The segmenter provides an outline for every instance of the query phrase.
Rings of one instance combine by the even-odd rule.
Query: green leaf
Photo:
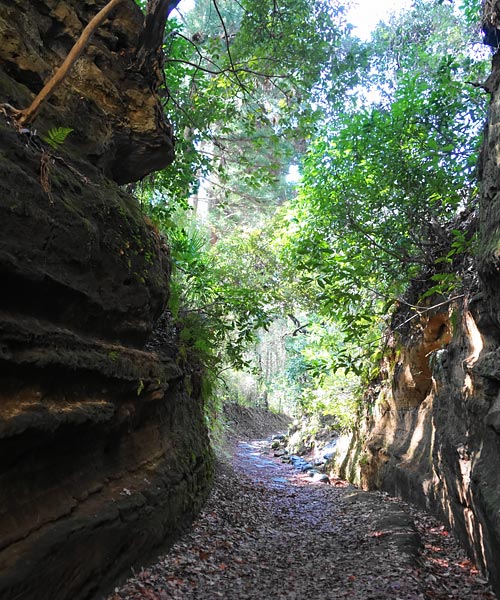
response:
[[[42,139],[47,143],[54,149],[56,149],[64,143],[67,137],[74,130],[71,128],[59,127],[57,128],[53,128],[48,131],[46,136],[42,136]]]

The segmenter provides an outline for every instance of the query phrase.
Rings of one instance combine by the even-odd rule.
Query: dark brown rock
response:
[[[3,283],[2,308],[41,318],[124,343],[143,343],[152,329],[154,321],[162,311],[167,301],[169,265],[166,246],[154,229],[146,223],[135,200],[84,164],[87,174],[78,173],[79,164],[44,155],[28,135],[18,134],[0,118],[1,151],[0,164],[0,216],[3,227],[0,243],[0,271]],[[42,187],[41,169],[43,160],[47,160],[46,191]]]
[[[51,127],[69,127],[75,129],[65,144],[66,151],[88,159],[120,184],[135,181],[153,171],[167,166],[174,158],[172,129],[165,120],[157,90],[162,85],[161,74],[136,65],[136,53],[143,28],[143,15],[134,0],[125,0],[96,32],[87,48],[71,70],[67,78],[44,107],[35,124],[37,131],[44,135]],[[64,59],[90,19],[107,3],[103,0],[37,0],[1,0],[0,6],[0,102],[6,102],[18,108],[26,108]]]
[[[129,0],[95,36],[90,47],[36,121],[35,129],[43,135],[50,127],[71,127],[75,130],[57,150],[52,150],[32,131],[17,131],[7,109],[0,117],[0,457],[0,599],[5,600],[87,600],[98,598],[135,564],[141,565],[185,528],[204,500],[211,477],[212,458],[203,415],[199,367],[179,358],[176,331],[163,315],[169,293],[170,261],[165,241],[142,215],[136,200],[115,184],[135,179],[172,160],[172,136],[160,113],[153,75],[133,70],[133,53],[142,28],[142,15],[133,1]],[[1,0],[0,5],[0,100],[20,108],[26,107],[77,38],[84,24],[105,4],[104,0]]]

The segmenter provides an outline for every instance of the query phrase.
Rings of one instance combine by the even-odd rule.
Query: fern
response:
[[[50,145],[53,149],[57,149],[61,145],[64,143],[67,137],[73,130],[72,128],[60,127],[56,127],[58,128],[53,128],[48,131],[46,136],[42,137],[43,140]]]

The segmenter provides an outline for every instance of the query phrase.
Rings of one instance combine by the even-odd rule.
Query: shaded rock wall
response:
[[[136,65],[136,55],[143,27],[143,15],[134,0],[125,0],[99,28],[65,80],[42,110],[41,117],[36,123],[37,132],[44,134],[52,127],[69,127],[75,129],[64,146],[67,152],[73,151],[80,158],[85,157],[120,184],[138,180],[153,171],[167,166],[173,159],[173,135],[169,124],[164,121],[163,112],[157,90],[160,84],[158,73]],[[6,102],[17,108],[26,108],[67,55],[87,23],[107,3],[103,0],[1,0],[0,6],[0,102]]]
[[[178,359],[175,332],[161,316],[169,295],[169,256],[164,241],[141,214],[135,200],[114,183],[128,181],[172,160],[172,137],[158,110],[154,77],[130,69],[134,46],[141,31],[142,17],[133,1],[129,0],[97,35],[73,74],[44,109],[34,127],[42,134],[52,127],[74,127],[74,131],[57,151],[52,150],[32,131],[17,131],[8,115],[0,115],[0,443],[0,597],[4,600],[87,600],[98,597],[134,564],[143,564],[161,546],[171,541],[189,522],[206,496],[213,463],[204,424],[199,369]],[[91,0],[4,0],[0,2],[0,101],[19,107],[27,106],[54,66],[60,62],[87,20],[107,2]]]

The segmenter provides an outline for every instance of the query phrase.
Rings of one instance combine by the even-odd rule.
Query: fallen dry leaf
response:
[[[430,516],[384,494],[371,493],[369,502],[347,502],[346,497],[354,490],[346,481],[334,481],[332,485],[312,486],[308,477],[299,477],[291,465],[283,464],[266,451],[266,444],[246,442],[238,447],[233,460],[220,460],[211,496],[192,529],[153,565],[142,571],[108,596],[108,600],[259,600],[266,598],[277,600],[321,600],[326,599],[373,600],[495,600],[487,584],[477,574],[477,570],[444,527]],[[411,516],[422,540],[419,556],[404,555],[398,547],[390,527],[376,525],[395,512]]]

